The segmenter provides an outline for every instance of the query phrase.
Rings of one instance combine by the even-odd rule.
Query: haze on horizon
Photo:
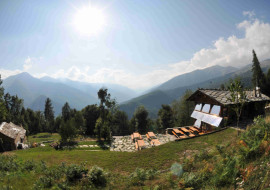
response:
[[[55,78],[65,78],[92,83],[113,83],[122,85],[138,91],[145,90],[168,80],[177,75],[215,65],[240,67],[252,62],[252,48],[256,51],[258,58],[262,60],[270,58],[270,2],[265,0],[253,1],[240,0],[236,1],[197,1],[193,0],[173,1],[139,1],[125,0],[109,1],[105,0],[93,1],[86,0],[72,1],[47,1],[23,0],[18,2],[3,0],[0,5],[0,73],[3,78],[22,72],[27,72],[36,77],[49,76]]]

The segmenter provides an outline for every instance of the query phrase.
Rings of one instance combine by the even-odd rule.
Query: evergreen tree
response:
[[[1,79],[1,74],[0,77],[0,122],[6,121],[8,117],[8,113],[7,109],[5,105],[4,96],[4,88],[2,86],[3,81]]]
[[[253,63],[252,68],[253,76],[252,74],[252,79],[253,87],[256,87],[257,86],[262,88],[265,83],[265,78],[264,74],[261,69],[260,64],[260,63],[254,50],[252,51],[253,55],[253,59],[252,61]]]
[[[52,105],[50,98],[47,98],[45,102],[45,106],[44,113],[46,124],[48,131],[53,132],[54,130],[54,113]]]
[[[12,96],[11,99],[11,106],[10,111],[9,115],[10,113],[11,122],[16,123],[14,124],[20,125],[21,123],[21,113],[23,106],[23,100],[18,98],[17,94],[16,96]]]
[[[132,128],[133,128],[132,131],[138,131],[140,133],[144,134],[148,131],[149,125],[148,112],[143,105],[142,105],[138,107],[135,111],[133,116],[131,120]]]
[[[192,92],[191,90],[186,90],[185,94],[178,100],[174,101],[172,104],[173,116],[175,121],[175,125],[178,126],[187,126],[193,124],[194,121],[190,116],[195,106],[194,102],[186,101],[187,98],[191,96]]]
[[[162,108],[159,110],[158,115],[157,123],[159,127],[160,132],[161,131],[163,131],[167,128],[172,128],[174,124],[173,117],[173,112],[170,106],[168,105],[162,105]]]
[[[62,108],[62,117],[65,122],[69,120],[70,118],[71,120],[71,110],[69,105],[67,101]]]

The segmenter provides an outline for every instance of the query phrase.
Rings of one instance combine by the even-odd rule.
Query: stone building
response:
[[[26,130],[22,127],[16,125],[11,122],[9,123],[3,122],[0,126],[0,152],[7,151],[15,150],[23,146],[23,145],[26,141]]]

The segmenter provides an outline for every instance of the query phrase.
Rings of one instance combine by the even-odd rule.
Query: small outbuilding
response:
[[[230,91],[225,90],[213,89],[199,89],[191,95],[186,101],[195,101],[196,105],[191,117],[195,119],[195,124],[193,125],[199,128],[204,127],[208,132],[211,128],[216,127],[221,127],[235,122],[237,118],[232,108],[235,103],[229,100],[230,95]],[[241,119],[244,120],[250,120],[259,115],[265,115],[265,105],[270,101],[269,97],[261,93],[257,87],[255,91],[245,91],[246,95],[246,102],[242,110]]]
[[[26,130],[22,127],[16,125],[11,122],[10,123],[2,122],[0,126],[0,152],[7,151],[15,150],[19,148],[22,148],[24,144],[26,141]]]

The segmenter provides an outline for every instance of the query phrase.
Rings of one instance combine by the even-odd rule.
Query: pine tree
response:
[[[252,70],[253,74],[252,79],[253,86],[256,87],[256,86],[261,87],[265,84],[265,78],[264,74],[261,69],[260,64],[260,63],[254,50],[252,51],[253,55],[253,59],[252,63],[253,61]]]
[[[71,119],[71,109],[67,101],[62,108],[62,117],[65,122],[70,119]]]
[[[53,131],[54,125],[54,113],[51,101],[49,98],[47,98],[45,104],[44,114],[46,122],[47,129],[51,132]]]
[[[170,128],[174,127],[173,112],[172,108],[168,105],[166,105],[162,104],[162,108],[160,109],[158,113],[158,117],[157,122],[161,132],[163,132],[166,128]]]

